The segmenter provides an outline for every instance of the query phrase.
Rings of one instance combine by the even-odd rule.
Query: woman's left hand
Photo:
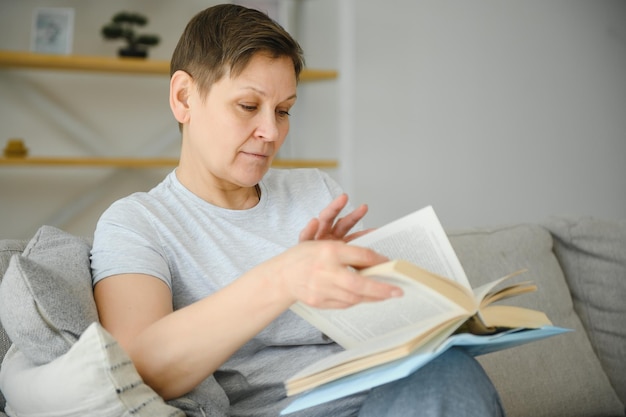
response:
[[[348,195],[342,194],[334,200],[324,209],[320,213],[318,218],[312,218],[299,235],[299,242],[310,240],[340,240],[348,242],[371,231],[370,229],[348,234],[353,227],[365,216],[368,210],[367,205],[363,204],[350,213],[341,218],[336,218],[345,207],[348,201]]]

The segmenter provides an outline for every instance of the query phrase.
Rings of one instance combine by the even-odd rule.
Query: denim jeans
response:
[[[363,404],[358,415],[360,417],[407,417],[411,416],[430,417],[450,416],[459,417],[479,417],[496,416],[501,417],[505,415],[497,392],[481,366],[475,359],[459,349],[451,349],[408,377],[384,385],[371,390]]]

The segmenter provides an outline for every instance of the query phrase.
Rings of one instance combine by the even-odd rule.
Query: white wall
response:
[[[302,85],[293,121],[294,128],[283,156],[330,158],[338,155],[342,166],[339,173],[355,201],[370,204],[369,224],[377,225],[430,203],[434,205],[445,225],[451,228],[542,220],[553,214],[591,215],[610,218],[626,218],[626,9],[624,1],[549,0],[544,2],[371,0],[300,0],[297,33],[311,67],[340,68],[340,80]],[[24,137],[33,154],[70,155],[176,155],[178,147],[176,128],[167,108],[167,77],[100,75],[0,69],[0,143],[11,137]],[[57,225],[73,233],[90,234],[100,212],[114,200],[135,190],[149,189],[169,170],[117,171],[98,169],[0,168],[0,229],[3,237],[28,237],[43,223]],[[102,2],[78,0],[0,0],[0,49],[28,50],[32,9],[38,5],[76,7],[75,54],[113,55],[119,44],[101,40],[98,29],[118,10],[142,10],[151,18],[145,31],[159,33],[164,41],[152,51],[152,57],[167,60],[187,20],[211,1],[113,0]],[[60,123],[53,116],[66,111],[78,118],[74,124]]]
[[[356,15],[356,79],[354,156],[355,199],[370,202],[370,220],[376,225],[428,204],[433,204],[445,225],[452,228],[525,221],[541,221],[552,215],[591,215],[608,218],[626,218],[626,3],[622,1],[517,1],[474,0],[388,1],[354,0]]]

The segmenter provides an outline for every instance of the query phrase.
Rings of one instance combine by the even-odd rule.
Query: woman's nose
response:
[[[280,133],[279,132],[278,121],[275,112],[268,112],[263,113],[259,118],[259,123],[256,130],[256,136],[265,141],[276,141]]]

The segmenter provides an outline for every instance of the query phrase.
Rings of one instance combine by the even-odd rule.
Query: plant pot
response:
[[[148,54],[148,50],[126,47],[124,48],[120,48],[118,51],[118,55],[121,57],[147,58]]]

